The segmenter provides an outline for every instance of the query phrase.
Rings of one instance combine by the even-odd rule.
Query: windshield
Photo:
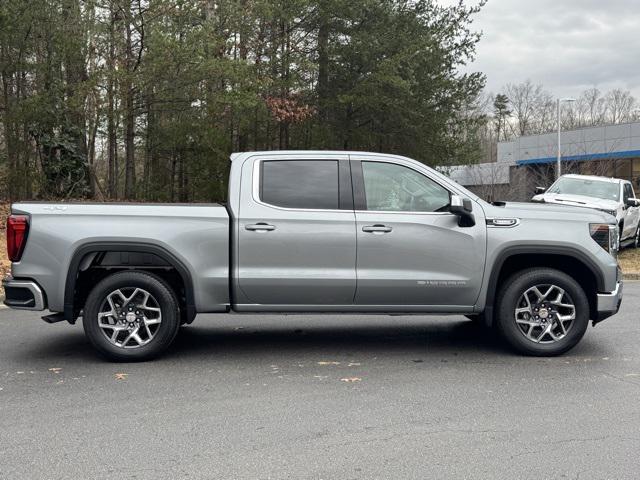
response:
[[[568,177],[562,177],[551,186],[548,191],[550,193],[580,195],[610,200],[619,201],[619,184],[606,181],[601,181],[589,179],[572,178]]]

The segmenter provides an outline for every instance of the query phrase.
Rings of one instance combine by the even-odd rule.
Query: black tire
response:
[[[633,238],[633,242],[631,246],[634,248],[639,248],[640,246],[640,223],[637,228]]]
[[[623,240],[623,224],[622,220],[619,224],[619,241],[622,242]]]
[[[497,314],[496,323],[497,329],[504,340],[516,351],[524,355],[537,356],[555,356],[563,354],[575,346],[583,337],[587,329],[590,315],[588,299],[582,287],[570,276],[560,271],[549,268],[531,268],[515,273],[505,282],[498,295],[496,307]],[[537,285],[551,285],[557,285],[568,294],[575,308],[575,318],[572,324],[567,328],[566,335],[558,340],[551,343],[536,343],[525,335],[515,318],[515,309],[523,294],[529,289]],[[539,327],[541,332],[543,327]]]
[[[139,271],[124,271],[110,275],[98,283],[91,291],[84,306],[83,325],[85,334],[92,345],[101,356],[112,361],[142,361],[151,359],[163,353],[173,341],[178,331],[180,324],[180,310],[178,301],[172,288],[162,279],[150,273]],[[112,343],[107,337],[105,331],[98,325],[98,315],[101,307],[111,293],[119,289],[136,289],[142,289],[151,294],[160,310],[161,320],[157,327],[152,338],[146,344],[132,348],[125,348]]]

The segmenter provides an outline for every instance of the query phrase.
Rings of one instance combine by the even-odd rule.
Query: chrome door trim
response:
[[[355,213],[368,214],[379,214],[390,215],[388,214],[397,215],[446,215],[455,216],[455,214],[448,212],[431,212],[409,211],[390,211],[368,210],[355,210]]]

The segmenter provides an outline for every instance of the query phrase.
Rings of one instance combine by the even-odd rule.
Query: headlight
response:
[[[606,224],[589,224],[590,237],[603,248],[614,256],[617,254],[619,247],[619,233],[616,225]]]

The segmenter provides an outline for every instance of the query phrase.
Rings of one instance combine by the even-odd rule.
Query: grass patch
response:
[[[637,249],[633,248],[626,248],[620,252],[618,258],[618,262],[624,274],[631,273],[640,273],[640,248]]]

